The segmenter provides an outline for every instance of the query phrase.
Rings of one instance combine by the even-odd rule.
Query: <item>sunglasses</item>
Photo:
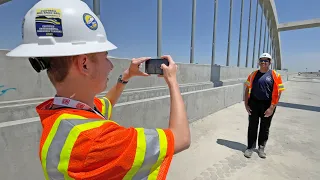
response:
[[[265,63],[270,62],[270,61],[269,57],[268,59],[259,59],[260,63],[265,62]]]

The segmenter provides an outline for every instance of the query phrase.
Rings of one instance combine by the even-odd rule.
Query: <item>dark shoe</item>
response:
[[[245,153],[244,151],[244,156],[248,158],[251,158],[253,151],[253,149],[246,149]]]
[[[264,151],[264,146],[259,146],[258,153],[259,157],[262,158],[266,158],[266,153]]]

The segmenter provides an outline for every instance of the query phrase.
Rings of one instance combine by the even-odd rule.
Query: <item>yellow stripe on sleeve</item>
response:
[[[142,165],[144,161],[146,150],[146,140],[144,130],[143,128],[136,128],[137,134],[137,145],[136,149],[135,158],[133,164],[131,168],[127,173],[123,179],[126,180],[131,180],[138,171]]]
[[[157,131],[159,135],[159,145],[160,151],[157,162],[152,166],[150,174],[148,177],[148,180],[156,180],[159,173],[160,168],[163,161],[167,154],[167,149],[168,145],[167,138],[165,132],[161,129],[157,129]]]

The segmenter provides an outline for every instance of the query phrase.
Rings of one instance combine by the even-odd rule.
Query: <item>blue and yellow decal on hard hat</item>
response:
[[[92,30],[96,30],[98,27],[98,23],[95,18],[91,15],[87,13],[86,12],[83,16],[83,20],[87,27]]]
[[[62,37],[63,35],[62,25],[61,14],[62,14],[60,9],[50,8],[44,8],[42,9],[37,9],[36,12],[35,22],[36,24],[36,30],[37,36],[45,36]]]

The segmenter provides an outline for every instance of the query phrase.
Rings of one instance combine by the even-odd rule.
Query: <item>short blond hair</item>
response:
[[[49,68],[47,69],[47,73],[49,78],[52,83],[53,84],[60,83],[64,81],[67,76],[69,72],[69,70],[73,62],[75,56],[65,56],[63,57],[52,57],[46,58],[49,64]],[[96,58],[95,54],[86,54],[89,58],[91,61],[96,62]]]

